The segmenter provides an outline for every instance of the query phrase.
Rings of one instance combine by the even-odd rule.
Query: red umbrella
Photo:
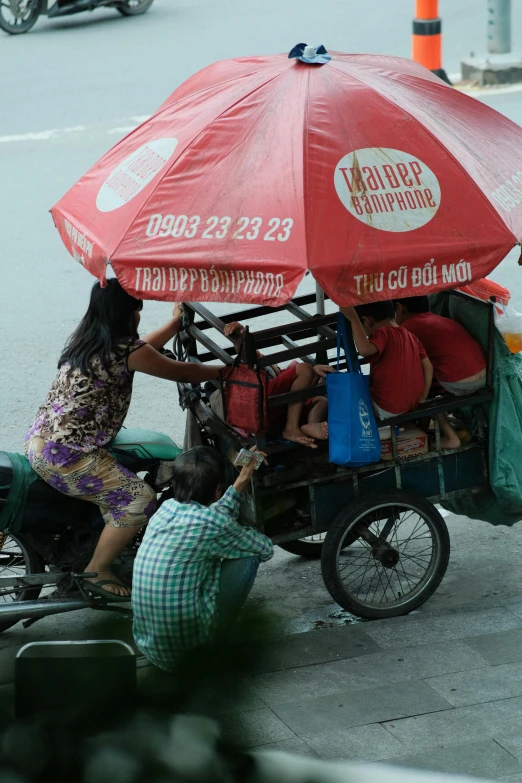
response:
[[[124,138],[83,176],[51,211],[67,250],[103,283],[108,262],[129,293],[148,299],[246,302],[279,305],[289,301],[307,270],[338,305],[430,293],[483,277],[495,267],[522,236],[522,128],[482,103],[457,91],[414,62],[400,58],[335,53],[315,61],[309,47],[310,62],[284,56],[252,57],[221,62],[204,69],[179,87],[150,119]]]

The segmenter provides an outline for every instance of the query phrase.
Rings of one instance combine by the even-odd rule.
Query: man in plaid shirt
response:
[[[253,584],[260,561],[267,561],[274,555],[271,540],[254,529],[238,525],[240,494],[250,482],[255,466],[255,460],[243,468],[235,483],[224,492],[227,462],[213,448],[197,447],[179,457],[176,461],[172,487],[175,500],[167,500],[151,519],[134,563],[132,598],[134,618],[133,631],[137,647],[155,666],[171,672],[184,653],[208,642],[220,627],[226,627],[234,621]]]

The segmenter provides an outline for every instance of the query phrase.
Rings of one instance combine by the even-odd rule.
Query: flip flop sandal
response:
[[[125,587],[122,583],[114,580],[106,579],[104,580],[100,580],[94,583],[85,581],[83,585],[87,592],[94,595],[98,595],[115,602],[129,602],[131,598],[130,594],[126,596],[122,596],[103,589],[103,585],[114,585],[120,587]]]

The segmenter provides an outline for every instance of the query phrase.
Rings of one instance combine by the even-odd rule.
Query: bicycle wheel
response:
[[[23,576],[36,573],[43,573],[45,569],[45,564],[40,556],[25,540],[22,535],[8,533],[0,551],[0,576]],[[40,594],[42,587],[34,587],[17,589],[11,592],[7,589],[0,591],[0,605],[15,601],[25,601],[36,600]],[[8,619],[3,620],[0,613],[0,633],[6,630],[16,623],[16,620]]]
[[[415,493],[403,490],[378,492],[371,497],[364,497],[353,503],[335,519],[326,536],[322,554],[322,572],[324,583],[330,594],[340,606],[355,615],[367,619],[378,619],[407,614],[425,602],[437,589],[447,569],[450,551],[449,533],[443,518],[433,504]]]

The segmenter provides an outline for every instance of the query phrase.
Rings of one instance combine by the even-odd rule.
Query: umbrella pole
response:
[[[325,301],[324,292],[317,282],[316,285],[316,307],[317,315],[325,315]]]
[[[316,313],[319,317],[325,315],[325,299],[324,292],[320,285],[316,282]],[[319,342],[316,354],[316,363],[320,364],[324,364],[328,363],[328,356],[326,351],[320,349],[320,342]],[[322,341],[326,338],[320,336],[319,340]]]

